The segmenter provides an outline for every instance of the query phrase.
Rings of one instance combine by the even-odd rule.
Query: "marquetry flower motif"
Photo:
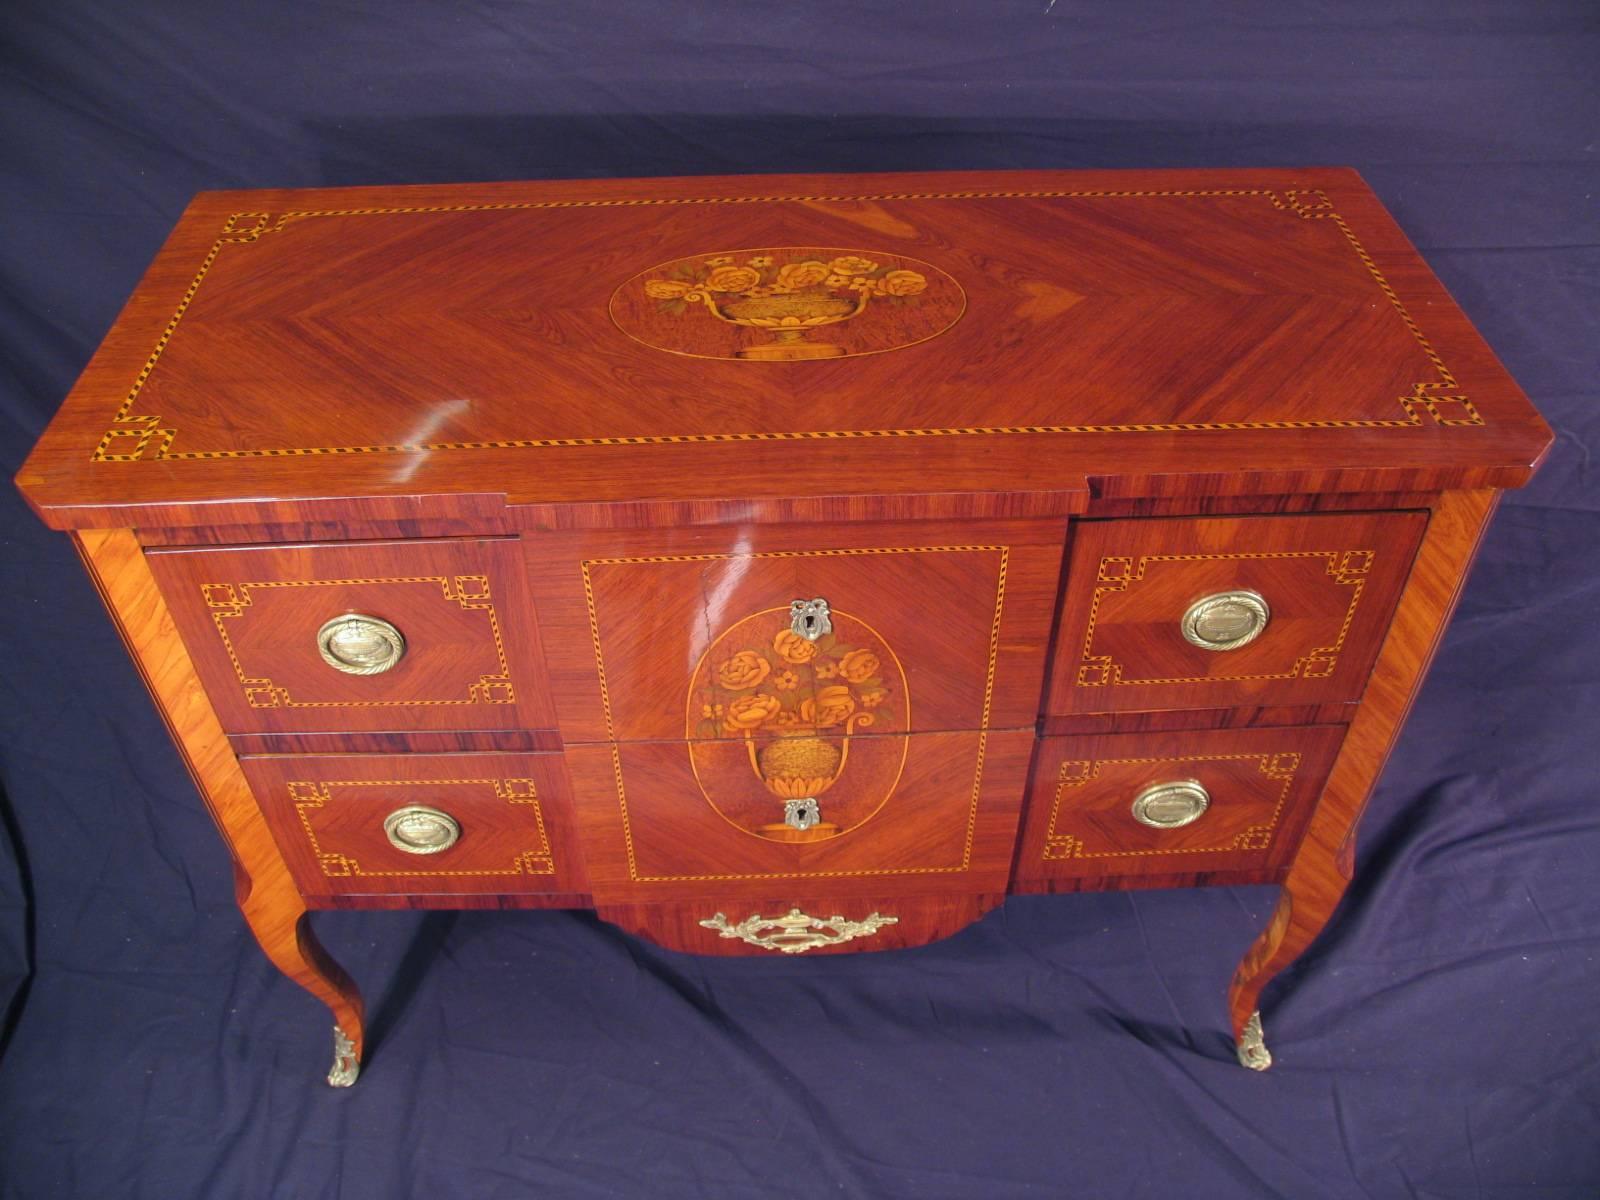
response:
[[[739,260],[731,254],[705,258],[698,266],[688,263],[675,266],[667,277],[645,280],[644,295],[658,302],[663,311],[680,315],[696,305],[712,306],[713,311],[726,316],[725,307],[741,300],[775,300],[782,297],[794,297],[790,305],[798,312],[834,297],[849,298],[852,305],[865,306],[869,299],[897,303],[913,302],[927,290],[928,280],[920,271],[886,266],[866,257],[849,253],[827,260],[765,253]],[[745,321],[763,328],[785,326],[784,318],[759,316]],[[798,314],[788,324],[803,328],[809,322]],[[834,314],[828,321],[845,319]]]
[[[751,267],[724,266],[711,271],[705,281],[705,287],[714,292],[733,293],[749,292],[762,284],[761,272]]]
[[[775,636],[772,647],[785,662],[793,664],[809,663],[818,653],[816,644],[795,633],[790,629],[784,628]]]
[[[849,277],[854,276],[865,276],[878,269],[878,264],[865,258],[854,256],[841,256],[831,261],[828,268],[836,275]]]
[[[899,686],[885,677],[898,675],[883,662],[890,652],[879,642],[864,646],[837,623],[833,631],[812,642],[790,630],[786,610],[743,624],[737,641],[718,644],[698,676],[691,711],[699,717],[691,736],[709,739],[731,736],[764,739],[816,734],[822,731],[848,736],[857,726],[874,725],[879,731],[895,723],[894,697]]]
[[[727,707],[724,717],[724,727],[730,732],[737,733],[757,729],[777,716],[781,709],[781,702],[770,694],[754,693],[737,697]]]
[[[905,297],[921,294],[926,289],[927,283],[926,278],[921,273],[908,270],[894,270],[884,275],[881,282],[884,293],[890,296]]]
[[[802,720],[822,728],[834,726],[846,720],[856,709],[856,700],[849,687],[842,685],[833,685],[819,689],[815,697],[803,700],[800,709]]]
[[[860,683],[879,674],[881,667],[880,660],[871,650],[858,649],[850,652],[842,657],[839,664],[840,674],[852,683]]]
[[[718,667],[718,679],[722,686],[733,691],[745,691],[756,687],[771,673],[773,663],[767,657],[755,650],[744,650],[725,661]]]
[[[814,260],[803,260],[786,264],[778,269],[775,279],[775,286],[791,291],[796,291],[816,286],[828,278],[830,271],[827,264]]]

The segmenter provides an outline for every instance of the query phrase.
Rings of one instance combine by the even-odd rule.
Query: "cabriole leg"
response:
[[[241,879],[239,886],[241,911],[261,947],[271,961],[283,973],[326,1005],[334,1017],[334,1060],[326,1080],[331,1086],[348,1087],[357,1080],[364,1050],[364,1002],[355,984],[341,966],[327,953],[310,928],[309,915],[296,892],[274,897],[253,889]]]
[[[1247,953],[1234,976],[1227,1000],[1241,1063],[1258,1070],[1272,1064],[1263,1042],[1259,1010],[1261,990],[1311,944],[1331,917],[1350,880],[1353,869],[1356,824],[1400,730],[1455,604],[1499,493],[1480,491],[1446,493],[1437,500],[1390,630],[1373,669],[1359,711],[1351,723],[1310,826],[1283,883],[1283,893],[1267,927]]]
[[[349,976],[325,952],[308,927],[306,907],[262,815],[220,723],[209,702],[134,534],[129,530],[80,530],[74,541],[172,735],[196,785],[228,845],[235,864],[236,895],[245,919],[265,953],[277,968],[328,1006],[335,1018],[335,1062],[327,1081],[336,1086],[350,1086],[358,1073],[364,1042],[363,1001]]]

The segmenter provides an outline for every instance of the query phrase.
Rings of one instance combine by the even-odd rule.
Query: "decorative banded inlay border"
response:
[[[1099,563],[1096,586],[1086,626],[1080,665],[1075,680],[1077,686],[1177,684],[1201,684],[1237,681],[1327,677],[1333,674],[1354,620],[1376,552],[1365,548],[1340,551],[1273,551],[1228,553],[1158,554],[1139,556],[1104,556]],[[1149,564],[1166,562],[1301,559],[1325,559],[1327,575],[1338,584],[1352,588],[1349,604],[1333,644],[1310,649],[1283,672],[1224,674],[1176,677],[1125,678],[1123,665],[1110,656],[1092,653],[1101,602],[1107,594],[1126,592],[1132,583],[1144,580]]]
[[[428,576],[359,578],[345,579],[257,581],[230,583],[201,583],[200,590],[247,702],[252,708],[354,708],[494,704],[511,704],[516,701],[508,659],[491,595],[489,580],[486,575]],[[480,675],[465,697],[454,699],[396,698],[377,700],[345,700],[311,701],[293,699],[288,689],[276,684],[270,677],[247,674],[230,636],[227,621],[241,619],[253,604],[252,589],[285,588],[377,584],[438,584],[444,600],[456,602],[463,610],[485,612],[497,660],[497,671]]]
[[[292,803],[324,875],[330,878],[393,876],[436,876],[555,875],[555,867],[534,780],[526,778],[490,779],[448,779],[418,780],[362,780],[290,781],[287,786]],[[406,789],[412,792],[453,785],[491,787],[496,797],[510,804],[529,808],[538,837],[538,848],[517,853],[504,868],[434,869],[373,870],[364,868],[356,858],[322,847],[307,814],[324,808],[333,801],[333,788],[381,787]]]
[[[1302,760],[1299,752],[1285,751],[1259,754],[1245,753],[1063,761],[1059,772],[1041,857],[1045,862],[1079,858],[1139,858],[1156,855],[1202,854],[1234,850],[1262,851],[1269,848]],[[1057,831],[1057,821],[1064,795],[1073,788],[1082,787],[1098,776],[1104,765],[1132,763],[1142,764],[1247,761],[1253,760],[1261,774],[1281,785],[1274,808],[1266,821],[1252,825],[1221,844],[1137,850],[1105,850],[1085,851],[1083,841],[1071,834]]]
[[[799,195],[579,200],[287,211],[282,213],[244,212],[230,214],[90,458],[99,462],[183,461],[462,450],[720,443],[902,437],[1421,427],[1425,417],[1444,427],[1486,423],[1358,237],[1321,189],[1236,189],[967,191],[885,193],[866,195]],[[173,450],[179,432],[159,415],[135,413],[140,394],[224,247],[250,244],[306,219],[320,218],[610,207],[665,207],[725,204],[987,199],[1237,198],[1262,197],[1275,209],[1304,219],[1333,221],[1435,370],[1438,378],[1417,382],[1409,394],[1397,398],[1403,414],[1393,418],[951,427],[773,432],[740,432],[382,444],[189,451]]]

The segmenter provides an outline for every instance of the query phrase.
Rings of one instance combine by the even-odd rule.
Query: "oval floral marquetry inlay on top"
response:
[[[928,262],[882,251],[815,247],[727,250],[670,261],[641,272],[618,288],[609,303],[613,320],[624,333],[655,349],[689,356],[772,362],[816,361],[895,350],[924,341],[948,330],[965,311],[965,295],[956,280]]]
[[[729,627],[702,656],[690,683],[686,716],[688,751],[697,781],[707,800],[722,817],[747,832],[780,841],[816,841],[844,833],[876,815],[896,788],[906,758],[911,709],[905,675],[894,652],[873,629],[845,613],[831,610],[832,631],[811,641],[792,631],[789,607],[752,614]],[[787,805],[811,800],[820,808],[820,820],[802,829],[784,821]]]

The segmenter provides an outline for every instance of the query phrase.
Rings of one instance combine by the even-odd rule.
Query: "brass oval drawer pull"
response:
[[[1208,595],[1192,603],[1183,615],[1181,627],[1184,638],[1193,645],[1212,651],[1226,651],[1243,647],[1256,639],[1266,628],[1270,619],[1270,609],[1264,597],[1253,590],[1242,589]]]
[[[796,908],[791,908],[785,916],[768,918],[755,914],[738,923],[730,923],[721,911],[698,923],[702,926],[715,931],[724,939],[737,939],[751,945],[788,954],[796,954],[820,947],[838,944],[875,934],[882,927],[898,923],[898,918],[874,912],[860,921],[850,921],[839,915],[822,918],[813,917]]]
[[[380,618],[358,613],[347,613],[326,622],[318,631],[317,642],[320,655],[327,664],[342,672],[357,675],[373,675],[389,670],[400,662],[406,651],[405,638],[394,625]]]
[[[447,813],[427,806],[414,805],[401,808],[393,812],[384,820],[383,827],[388,840],[398,849],[410,854],[425,855],[438,853],[448,849],[458,841],[461,831],[459,823]]]
[[[1134,819],[1147,826],[1160,829],[1175,829],[1191,824],[1202,816],[1209,806],[1210,798],[1205,788],[1196,780],[1183,780],[1155,784],[1143,789],[1132,802],[1132,814]]]

